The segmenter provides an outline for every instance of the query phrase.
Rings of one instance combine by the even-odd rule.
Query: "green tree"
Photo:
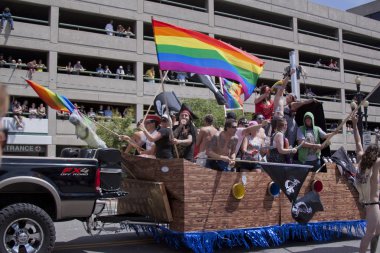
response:
[[[124,118],[114,118],[113,117],[111,121],[99,121],[100,124],[116,133],[120,135],[132,135],[133,131],[134,130],[130,128],[130,126],[132,122],[132,118],[131,117],[128,117]],[[107,147],[119,149],[121,149],[123,145],[126,145],[126,143],[122,141],[119,140],[117,136],[104,128],[100,126],[97,126],[96,132],[101,139],[106,142]]]
[[[218,128],[224,126],[225,116],[224,110],[223,106],[217,104],[216,100],[212,99],[206,99],[193,98],[189,99],[183,99],[182,102],[185,103],[190,106],[192,111],[197,115],[199,119],[195,120],[195,124],[198,128],[203,126],[203,117],[207,114],[212,114],[214,117],[214,126]],[[233,111],[237,114],[237,119],[244,116],[242,110],[237,110]],[[250,121],[250,117],[246,117],[249,119]]]

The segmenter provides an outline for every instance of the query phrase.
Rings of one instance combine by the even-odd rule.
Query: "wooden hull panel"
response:
[[[223,172],[207,169],[182,159],[163,160],[146,158],[135,156],[124,156],[123,161],[124,166],[136,177],[140,180],[154,181],[164,183],[166,190],[173,220],[169,223],[171,230],[183,232],[198,231],[207,231],[246,228],[260,227],[290,223],[295,223],[291,215],[291,204],[282,192],[279,197],[274,198],[268,194],[267,186],[272,180],[266,173],[248,172]],[[361,220],[364,216],[364,212],[358,202],[358,195],[353,186],[348,183],[346,179],[342,178],[334,166],[330,166],[326,173],[309,173],[300,192],[299,197],[311,190],[311,182],[316,179],[321,180],[324,186],[320,196],[325,211],[316,213],[311,222],[322,221],[347,220]],[[233,184],[243,182],[242,177],[246,177],[245,196],[240,200],[235,199],[231,191]],[[134,191],[134,187],[127,187],[128,192]]]

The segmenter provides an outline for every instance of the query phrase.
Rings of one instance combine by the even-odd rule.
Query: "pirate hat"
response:
[[[157,115],[149,114],[151,115],[147,115],[146,120],[152,120],[158,122],[158,125],[160,123],[161,119],[158,115]]]
[[[199,118],[194,114],[189,106],[184,103],[183,103],[179,112],[179,114],[186,112],[190,115],[190,118],[195,120]]]

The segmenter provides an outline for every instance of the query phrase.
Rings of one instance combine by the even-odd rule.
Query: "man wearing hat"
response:
[[[165,114],[164,113],[161,117],[160,129],[155,132],[156,133],[151,133],[147,130],[146,125],[142,124],[141,123],[140,128],[144,133],[148,141],[153,142],[155,143],[156,147],[156,158],[165,159],[172,159],[173,157],[172,148],[173,146],[170,140],[171,138],[171,132],[169,116]]]
[[[177,145],[178,155],[179,153],[179,158],[183,158],[192,162],[194,158],[194,146],[195,148],[197,130],[192,121],[193,119],[197,119],[197,117],[186,104],[182,104],[181,108],[179,112],[179,124],[176,128],[173,133],[174,137],[173,141],[172,141],[174,145]]]
[[[154,142],[148,140],[144,132],[142,131],[138,131],[133,134],[132,140],[142,148],[146,150],[139,150],[141,151],[136,150],[136,154],[152,155],[155,156],[156,154],[156,147]],[[140,126],[142,123],[146,129],[150,134],[155,135],[157,132],[157,127],[159,126],[160,122],[160,117],[156,115],[147,115],[147,116],[144,122],[139,122]],[[133,144],[129,144],[125,152],[128,153],[133,148]],[[127,136],[122,136],[121,138],[127,141],[131,141],[131,138]]]

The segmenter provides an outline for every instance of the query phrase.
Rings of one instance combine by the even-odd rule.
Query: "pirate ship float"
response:
[[[358,201],[358,195],[354,187],[339,173],[334,163],[328,163],[326,172],[312,173],[307,166],[266,163],[261,164],[267,173],[247,172],[223,172],[204,168],[182,159],[167,160],[146,158],[137,156],[123,156],[123,167],[129,176],[123,180],[122,188],[129,193],[128,198],[118,202],[118,214],[134,213],[147,216],[159,223],[164,223],[168,226],[150,226],[134,227],[152,233],[157,239],[161,239],[176,247],[185,246],[196,252],[212,252],[215,247],[235,246],[256,247],[266,247],[278,245],[291,238],[308,239],[323,241],[335,238],[344,234],[359,236],[364,232],[363,210]]]

